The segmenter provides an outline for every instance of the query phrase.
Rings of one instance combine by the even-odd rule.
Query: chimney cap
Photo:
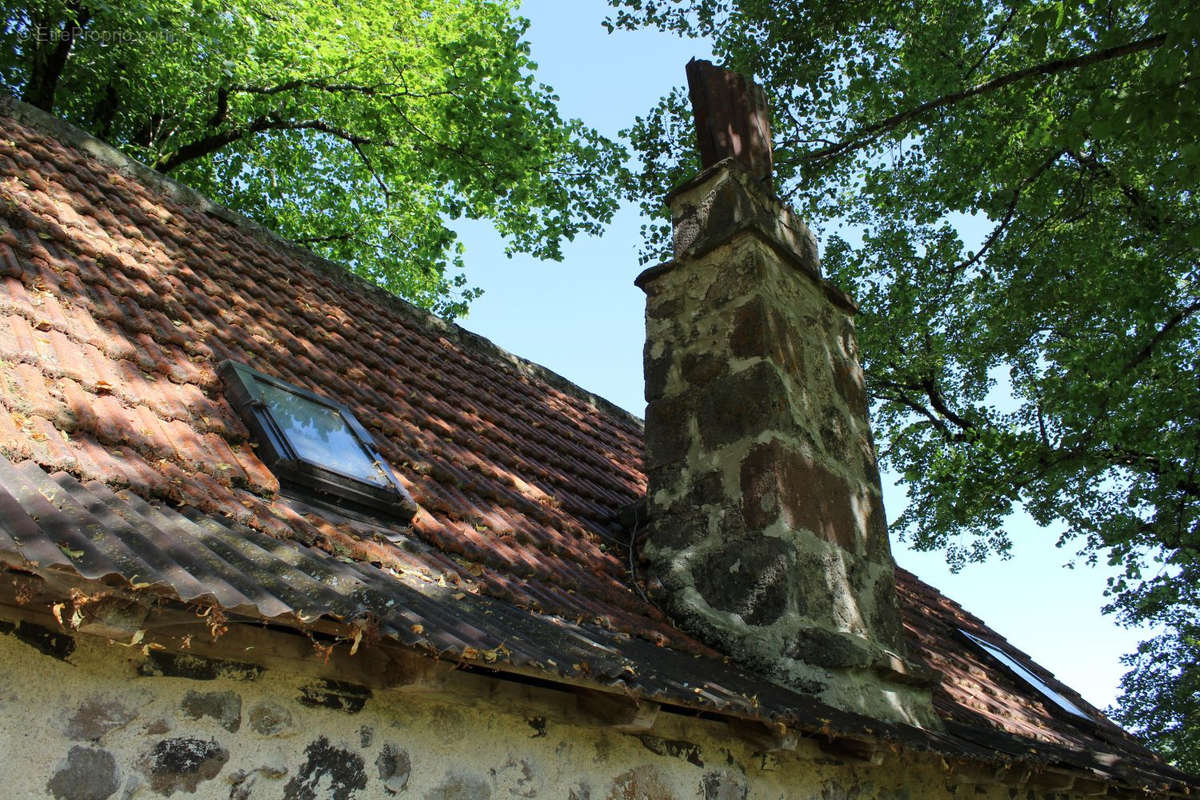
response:
[[[765,92],[750,79],[736,72],[718,67],[707,61],[691,59],[686,68],[702,168],[708,168],[727,158],[733,158],[746,168],[770,190],[772,183],[773,163],[770,126],[770,114]]]

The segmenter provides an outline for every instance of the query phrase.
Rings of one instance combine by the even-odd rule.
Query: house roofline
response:
[[[374,691],[414,692],[427,696],[463,696],[520,699],[551,709],[562,706],[555,698],[572,697],[571,709],[593,725],[636,736],[653,734],[658,716],[672,715],[721,721],[733,735],[766,752],[796,752],[808,739],[822,752],[840,760],[877,765],[888,751],[918,758],[938,758],[954,783],[966,786],[993,785],[1102,795],[1106,786],[1168,798],[1192,797],[1190,777],[1168,766],[1150,773],[1118,763],[1076,759],[1060,747],[957,726],[951,735],[877,721],[825,707],[823,715],[777,717],[755,703],[742,709],[709,707],[701,695],[637,694],[620,682],[608,684],[585,674],[566,679],[535,668],[478,657],[453,657],[416,649],[388,635],[366,643],[354,654],[348,645],[363,630],[351,622],[326,616],[305,623],[293,618],[266,620],[233,612],[223,619],[224,630],[215,634],[201,604],[191,606],[156,588],[128,589],[107,583],[27,571],[0,564],[0,574],[17,578],[0,587],[0,620],[14,626],[10,633],[51,655],[65,661],[80,639],[142,648],[139,669],[164,669],[161,675],[194,679],[197,671],[285,670],[298,675],[337,680]],[[51,608],[67,586],[81,587],[92,600],[85,613],[65,624]],[[1038,759],[1020,759],[1015,752],[1026,747],[1045,748]],[[123,609],[124,615],[109,615],[107,606]],[[30,596],[16,600],[19,586]]]
[[[511,353],[487,338],[441,318],[379,287],[348,269],[346,265],[325,258],[289,240],[263,225],[237,212],[216,203],[201,193],[157,171],[71,123],[8,95],[0,95],[0,114],[8,116],[90,156],[100,163],[167,197],[174,202],[220,220],[287,254],[323,275],[343,283],[348,290],[367,294],[388,308],[404,315],[414,323],[445,337],[468,352],[515,368],[526,377],[538,380],[638,429],[643,429],[643,419],[599,395],[589,391],[549,368]]]

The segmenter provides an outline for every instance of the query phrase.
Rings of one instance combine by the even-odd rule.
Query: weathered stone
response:
[[[442,741],[448,742],[461,740],[474,725],[470,725],[459,708],[445,705],[437,705],[432,708],[428,728],[435,732]]]
[[[263,700],[251,707],[248,713],[250,727],[257,733],[266,736],[281,736],[294,732],[293,718],[291,712],[281,704],[267,700]]]
[[[71,716],[67,719],[64,732],[71,739],[96,741],[109,732],[123,727],[136,718],[137,714],[128,708],[115,698],[103,696],[93,696],[83,701]]]
[[[120,784],[116,761],[112,754],[104,750],[73,746],[64,760],[58,764],[46,787],[48,792],[57,800],[104,800],[116,792]]]
[[[726,770],[720,770],[706,773],[701,780],[701,794],[702,800],[747,800],[748,786],[744,778]]]
[[[649,403],[646,410],[646,433],[645,437],[646,467],[650,469],[660,465],[682,460],[686,456],[690,442],[688,433],[690,410],[688,402],[677,397],[659,399]]]
[[[425,800],[490,800],[492,794],[491,789],[487,782],[475,776],[450,773],[445,777],[441,783],[425,795]]]
[[[902,625],[899,612],[894,601],[896,590],[892,574],[887,574],[879,579],[875,586],[872,611],[872,619],[874,628],[880,630],[886,635],[891,635],[894,641],[901,641]]]
[[[406,789],[411,771],[411,761],[407,751],[395,745],[389,743],[384,745],[375,762],[379,779],[383,784],[386,791],[392,794],[398,794]]]
[[[790,451],[776,439],[768,443],[757,445],[746,455],[740,466],[741,510],[746,526],[752,530],[761,530],[772,524],[778,519],[782,509],[782,495],[801,473],[800,456]],[[784,519],[789,525],[793,523],[793,519]]]
[[[372,727],[365,725],[359,727],[360,747],[364,749],[371,747],[374,736],[374,731]]]
[[[682,759],[696,766],[703,767],[702,752],[698,745],[684,740],[670,740],[648,734],[640,734],[638,737],[644,747],[658,755]]]
[[[540,783],[534,772],[533,766],[529,759],[523,758],[518,759],[510,757],[502,766],[488,770],[493,784],[498,793],[512,797],[527,798],[537,798]]]
[[[670,492],[677,486],[686,489],[691,477],[684,463],[680,461],[676,461],[646,469],[648,481],[653,481],[653,485],[658,489],[664,489]],[[656,500],[654,494],[648,493],[647,498],[648,506],[654,504]]]
[[[748,454],[741,465],[742,513],[748,527],[752,529],[765,527],[780,518],[791,529],[807,529],[826,541],[835,542],[851,553],[856,550],[857,528],[849,487],[845,481],[808,457],[793,451],[776,439],[764,444],[756,445]]]
[[[657,516],[662,517],[666,516],[681,519],[685,517],[696,516],[701,518],[705,515],[704,508],[710,506],[726,506],[730,501],[725,492],[723,474],[717,470],[701,474],[688,474],[690,488],[685,495],[672,501],[667,507],[657,509]]]
[[[828,780],[822,787],[820,800],[859,800],[863,795],[859,787],[856,783],[839,780]]]
[[[140,793],[145,784],[145,780],[143,776],[134,773],[127,776],[121,796],[123,800],[131,800]]]
[[[868,559],[876,563],[888,563],[891,559],[885,511],[882,497],[873,493],[868,493],[863,501],[866,506],[866,524],[864,549]],[[893,602],[886,605],[894,605]]]
[[[353,714],[362,710],[372,693],[369,688],[331,679],[321,679],[301,687],[301,693],[297,700],[300,704],[312,707],[321,707]]]
[[[733,355],[740,358],[759,357],[769,359],[786,374],[798,379],[802,378],[804,373],[804,362],[801,343],[795,330],[777,310],[769,305],[760,297],[756,297],[740,307],[734,316],[733,328],[730,335],[730,348]]]
[[[606,800],[677,800],[677,798],[658,769],[652,765],[642,765],[617,776],[613,782]]]
[[[820,425],[821,450],[836,462],[856,467],[858,454],[854,449],[854,425],[850,415],[833,403],[828,403],[821,408]]]
[[[164,651],[152,650],[138,669],[139,675],[146,677],[178,677],[199,680],[227,679],[241,681],[255,681],[264,672],[264,668],[258,665],[240,662],[199,657],[181,653],[171,653]]]
[[[727,360],[708,353],[687,353],[682,358],[680,363],[682,378],[693,386],[699,388],[707,385],[728,370]]]
[[[826,557],[808,551],[796,554],[796,564],[793,571],[792,602],[794,608],[801,617],[807,617],[816,620],[827,620],[832,619],[834,600],[827,577],[828,564]]]
[[[333,746],[326,737],[322,736],[305,747],[306,759],[295,776],[284,786],[283,800],[315,800],[319,797],[331,800],[350,800],[356,791],[366,787],[367,781],[363,759],[351,751]]]
[[[780,374],[770,363],[764,361],[714,382],[708,387],[702,399],[697,416],[701,440],[706,448],[713,449],[745,439],[754,437],[766,431],[786,431],[793,426],[787,394]],[[646,423],[648,440],[651,435],[651,418],[648,410]],[[688,443],[686,438],[680,445],[685,451]]]
[[[712,471],[694,476],[694,482],[693,487],[689,494],[692,503],[699,506],[727,502],[723,474],[718,471]]]
[[[865,382],[861,368],[855,363],[838,357],[833,364],[833,381],[838,392],[845,401],[851,412],[864,421],[867,419],[868,412]]]
[[[143,728],[143,733],[150,735],[161,735],[170,732],[173,728],[173,723],[169,720],[165,718],[160,718],[147,723]]]
[[[708,519],[705,511],[695,508],[686,508],[681,504],[679,512],[667,515],[653,515],[648,525],[649,539],[655,547],[677,549],[691,546],[708,536]]]
[[[760,251],[756,249],[747,250],[730,265],[723,265],[716,277],[712,282],[703,299],[703,307],[707,310],[723,308],[732,303],[738,302],[760,290],[766,275],[766,263]]]
[[[229,760],[229,753],[214,740],[207,741],[188,737],[180,737],[160,741],[139,760],[138,766],[149,781],[151,788],[158,793],[168,797],[176,791],[195,792],[199,784],[216,776]]]
[[[669,351],[658,358],[652,358],[647,354],[644,359],[644,374],[645,386],[644,397],[647,402],[653,402],[663,397],[668,385],[670,369],[675,360]]]
[[[788,653],[791,657],[813,665],[831,668],[862,668],[869,667],[873,661],[871,652],[865,643],[850,634],[818,628],[805,628],[797,631],[791,637]]]
[[[748,625],[764,625],[772,623],[787,610],[791,577],[791,548],[776,538],[757,536],[749,539],[731,542],[718,550],[708,553],[693,569],[696,589],[714,609],[740,614]]]
[[[682,308],[682,301],[678,298],[664,296],[656,302],[649,302],[647,308],[647,313],[651,318],[660,319],[672,319],[678,316]]]
[[[185,716],[191,719],[212,718],[228,731],[235,732],[240,729],[242,718],[242,701],[240,695],[232,691],[214,692],[205,692],[187,691],[181,703],[181,709]]]

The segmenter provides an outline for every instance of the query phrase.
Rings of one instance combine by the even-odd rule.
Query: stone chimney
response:
[[[776,681],[816,695],[833,706],[885,719],[935,727],[926,673],[905,658],[895,594],[894,576],[862,372],[857,359],[853,299],[822,279],[815,236],[770,192],[771,158],[767,107],[760,89],[740,76],[694,60],[687,67],[704,167],[701,173],[669,195],[674,231],[674,260],[644,271],[635,282],[647,293],[645,368],[647,409],[645,422],[648,526],[642,555],[660,588],[658,598],[680,626]]]

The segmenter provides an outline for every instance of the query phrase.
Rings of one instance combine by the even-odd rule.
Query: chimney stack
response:
[[[642,272],[636,284],[647,293],[645,368],[647,409],[645,427],[649,523],[642,556],[661,587],[659,599],[680,626],[776,681],[816,695],[832,705],[878,718],[930,727],[937,724],[929,701],[929,675],[905,658],[880,484],[854,330],[855,302],[821,277],[815,236],[770,192],[771,156],[767,106],[761,89],[743,77],[695,60],[687,67],[703,164],[701,173],[669,195],[674,231],[674,260]]]

